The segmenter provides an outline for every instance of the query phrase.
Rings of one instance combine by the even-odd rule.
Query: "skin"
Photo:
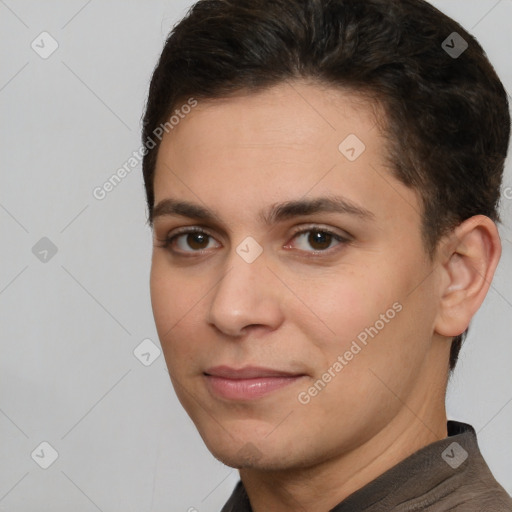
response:
[[[418,449],[446,436],[445,395],[451,337],[463,332],[484,298],[500,256],[500,242],[494,222],[480,215],[467,220],[441,241],[433,260],[428,255],[421,236],[421,203],[418,194],[393,177],[386,159],[386,142],[376,121],[382,112],[353,93],[297,80],[259,92],[213,101],[203,101],[162,140],[154,177],[155,205],[170,197],[193,202],[215,211],[220,221],[206,222],[180,216],[162,215],[154,219],[154,246],[150,283],[155,321],[171,379],[180,402],[190,416],[211,453],[225,464],[238,468],[254,511],[326,511]],[[218,398],[208,391],[203,371],[218,364],[238,368],[254,365],[305,374],[301,379],[258,400],[236,401]],[[320,213],[292,218],[267,227],[257,215],[277,202],[339,194],[373,214],[369,219],[346,213]],[[297,397],[313,385],[348,350],[358,334],[374,324],[397,302],[403,308],[305,405]],[[349,134],[355,134],[367,147],[352,163],[337,148]],[[250,235],[264,250],[254,262],[248,264],[235,250]],[[210,237],[182,236],[165,248],[161,242],[181,227],[200,226]],[[322,245],[309,233],[296,235],[295,231],[325,228],[349,239],[342,243],[331,237]]]

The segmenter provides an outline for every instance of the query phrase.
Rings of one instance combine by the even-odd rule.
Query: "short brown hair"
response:
[[[241,91],[258,91],[289,79],[311,78],[329,86],[347,88],[374,98],[385,107],[389,152],[396,178],[418,191],[422,202],[422,230],[427,251],[432,255],[440,238],[464,220],[480,213],[497,222],[501,182],[510,134],[510,117],[506,91],[481,46],[462,26],[423,0],[199,0],[170,33],[152,77],[143,124],[143,143],[147,144],[156,128],[164,123],[178,104],[193,96],[199,100],[226,97]],[[154,205],[153,179],[159,140],[144,155],[143,168],[150,224]],[[450,356],[450,370],[454,368],[467,331],[453,339]],[[469,46],[457,57],[446,51],[445,40],[451,47],[464,41]]]

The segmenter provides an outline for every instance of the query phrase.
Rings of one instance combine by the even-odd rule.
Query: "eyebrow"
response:
[[[370,211],[341,196],[328,196],[309,199],[292,200],[271,205],[268,209],[260,211],[258,217],[260,221],[266,225],[270,225],[297,217],[312,215],[318,213],[334,213],[354,215],[365,220],[373,219],[375,215]],[[217,213],[198,204],[171,198],[167,198],[162,200],[154,207],[150,221],[163,216],[182,216],[197,220],[215,222],[221,224],[222,220]]]

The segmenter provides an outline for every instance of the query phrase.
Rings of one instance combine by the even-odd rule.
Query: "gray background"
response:
[[[185,12],[191,1],[43,1],[0,0],[1,65],[0,72],[1,165],[0,220],[2,237],[0,275],[1,377],[0,396],[0,511],[124,511],[219,511],[238,479],[237,471],[223,465],[211,456],[173,393],[162,355],[153,348],[143,364],[132,352],[146,338],[159,346],[151,312],[149,290],[151,235],[147,224],[140,164],[101,201],[92,195],[140,146],[140,122],[150,76],[169,29]],[[504,186],[508,198],[502,201],[503,256],[488,297],[475,318],[448,393],[449,417],[475,425],[482,451],[498,480],[512,494],[512,343],[512,172],[509,164]],[[432,2],[472,32],[483,45],[508,90],[512,91],[512,0],[451,0]],[[45,60],[30,47],[33,40],[48,51],[51,41],[37,38],[42,31],[48,31],[60,47]],[[58,458],[47,470],[40,467],[52,457],[43,440],[58,452]],[[44,241],[32,249],[45,236],[58,248],[54,256]]]

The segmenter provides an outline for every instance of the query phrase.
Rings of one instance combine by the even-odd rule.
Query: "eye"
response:
[[[337,246],[349,242],[349,238],[335,233],[328,229],[317,226],[313,226],[295,233],[293,240],[297,239],[303,247],[299,247],[299,250],[306,252],[312,252],[317,253],[330,251],[333,242],[338,242]],[[313,251],[307,250],[307,246],[312,247]],[[291,247],[289,243],[286,247],[287,248]]]
[[[190,228],[184,228],[167,237],[163,240],[159,240],[159,247],[170,250],[178,255],[183,254],[187,254],[200,253],[214,247],[209,243],[214,240],[213,236],[208,233],[199,227],[192,227]],[[349,237],[340,235],[333,232],[328,229],[317,226],[313,226],[294,233],[292,240],[298,239],[301,243],[300,251],[314,253],[324,253],[330,251],[333,242],[338,242],[337,246],[350,241]],[[313,251],[307,250],[306,245],[314,249]],[[290,244],[286,244],[285,248],[291,248]],[[176,250],[171,246],[177,246],[179,250]]]
[[[160,247],[168,249],[173,245],[177,245],[179,250],[170,249],[174,252],[179,253],[191,253],[203,251],[211,248],[208,243],[208,239],[214,239],[211,235],[205,232],[202,228],[196,227],[191,228],[184,228],[180,230],[175,234],[167,237],[163,240],[160,240],[159,248]],[[193,250],[191,251],[187,250],[187,246]]]

